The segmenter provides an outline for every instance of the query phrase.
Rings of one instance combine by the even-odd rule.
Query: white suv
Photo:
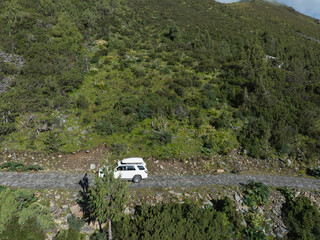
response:
[[[120,161],[119,161],[117,166],[114,171],[114,177],[116,178],[120,177],[120,179],[127,180],[131,180],[136,183],[140,182],[142,179],[146,179],[148,176],[148,172],[146,167],[146,163],[144,162],[142,158],[127,158]],[[104,175],[103,171],[103,167],[99,169],[99,177],[103,177]]]

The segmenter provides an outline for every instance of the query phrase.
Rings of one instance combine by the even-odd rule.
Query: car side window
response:
[[[121,166],[119,166],[118,168],[117,166],[117,171],[121,171],[125,170],[125,167]]]
[[[146,169],[142,166],[138,166],[139,170],[144,170]]]
[[[135,171],[136,170],[134,166],[127,166],[126,169],[128,171]]]

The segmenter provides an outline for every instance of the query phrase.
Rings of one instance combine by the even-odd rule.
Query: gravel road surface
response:
[[[141,188],[160,187],[191,187],[215,185],[235,185],[244,184],[251,180],[263,183],[270,186],[274,186],[278,187],[287,186],[291,188],[315,190],[320,191],[320,180],[296,177],[265,175],[244,175],[222,174],[220,175],[207,175],[185,176],[159,176],[153,175],[137,184],[131,183],[131,187]],[[34,189],[81,189],[79,182],[82,179],[83,175],[75,174],[70,174],[58,172],[38,172],[34,173],[20,172],[0,172],[0,185],[14,187]],[[89,175],[89,184],[93,183],[94,175]]]

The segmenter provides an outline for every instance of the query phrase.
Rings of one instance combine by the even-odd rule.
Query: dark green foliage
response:
[[[49,209],[39,203],[34,191],[28,190],[19,189],[13,190],[8,188],[0,192],[0,239],[43,239],[45,238],[45,232],[51,229],[54,225],[52,217],[50,214]]]
[[[5,169],[7,171],[36,171],[43,170],[43,168],[37,165],[29,165],[25,166],[24,164],[16,162],[5,162],[7,163],[3,163],[0,165],[0,169]]]
[[[258,206],[263,205],[269,201],[269,199],[270,193],[268,188],[265,184],[258,182],[254,182],[250,180],[249,179],[248,184],[243,185],[244,199],[244,203],[249,206]]]
[[[294,200],[287,199],[287,200],[283,207],[282,212],[283,219],[286,226],[289,231],[288,236],[289,239],[315,240],[320,238],[320,213],[316,206],[313,206],[308,198],[302,196],[297,198]]]
[[[264,232],[263,233],[263,228],[259,226],[250,226],[244,230],[244,234],[243,235],[245,239],[252,240],[267,240],[268,238]]]
[[[197,239],[228,239],[237,238],[237,232],[228,214],[229,213],[234,211],[230,209],[232,203],[226,203],[225,207],[217,211],[212,207],[204,209],[193,203],[186,203],[182,204],[170,203],[168,204],[159,204],[152,206],[143,205],[137,207],[133,218],[124,217],[121,221],[114,224],[115,231],[114,233],[115,239]]]
[[[87,109],[89,107],[89,103],[87,99],[84,95],[80,95],[77,100],[76,102],[76,106],[80,109]]]
[[[63,230],[58,233],[53,239],[56,240],[77,240],[81,239],[80,236],[80,230],[83,226],[85,224],[84,220],[76,218],[74,215],[72,215],[67,218],[68,226],[68,230]]]
[[[64,144],[60,138],[59,138],[58,134],[51,132],[46,136],[45,142],[44,140],[45,147],[45,151],[49,153],[54,153],[59,151],[60,149]]]
[[[294,194],[290,188],[286,187],[284,187],[276,189],[288,200],[286,201],[292,201],[294,197]]]
[[[311,176],[313,176],[317,178],[320,178],[320,167],[316,167],[318,166],[314,167],[313,169],[307,169],[307,174]]]
[[[24,239],[33,240],[44,240],[46,235],[44,231],[40,228],[39,227],[35,218],[31,218],[27,220],[25,224],[22,227],[18,222],[19,218],[15,216],[14,216],[10,219],[8,219],[8,221],[5,227],[5,231],[3,231],[0,235],[0,239],[7,240],[11,240],[15,239],[16,240],[26,240]]]
[[[22,132],[35,132],[37,126],[28,127],[20,120],[31,114],[59,112],[71,118],[85,116],[78,124],[80,128],[87,127],[93,138],[93,142],[114,142],[114,137],[122,138],[125,144],[149,154],[158,142],[163,148],[163,157],[180,157],[179,150],[173,154],[171,149],[180,149],[182,145],[175,134],[181,130],[192,143],[190,152],[183,154],[204,157],[218,153],[227,153],[235,147],[241,147],[245,154],[266,159],[278,155],[286,155],[303,162],[312,161],[320,157],[320,140],[319,117],[320,113],[319,56],[319,43],[308,38],[320,39],[319,27],[309,18],[281,5],[275,5],[266,1],[244,1],[228,5],[209,0],[193,1],[156,0],[112,1],[60,1],[42,0],[38,3],[32,0],[14,1],[2,0],[0,11],[0,48],[2,52],[19,54],[25,63],[22,67],[12,62],[0,61],[0,89],[4,78],[15,76],[0,95],[0,143],[5,145]],[[71,140],[66,146],[51,134],[45,134],[24,144],[19,138],[11,145],[20,144],[33,150],[44,143],[46,152],[55,152],[65,148],[69,150],[84,147]],[[210,135],[198,133],[206,125],[211,125],[215,130],[228,132],[228,137],[235,140],[231,148],[216,146],[218,142],[225,142],[226,133],[198,140],[199,136]],[[171,125],[170,131],[153,135],[150,125],[146,126],[144,120],[154,121],[160,117],[169,120]],[[66,129],[60,128],[61,133],[67,135]],[[212,109],[220,112],[213,117]],[[59,132],[54,124],[52,131]],[[141,141],[148,143],[140,148]]]

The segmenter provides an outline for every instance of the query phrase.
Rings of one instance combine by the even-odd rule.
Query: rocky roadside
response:
[[[314,179],[285,176],[219,174],[221,175],[201,175],[181,176],[175,175],[165,176],[153,175],[137,184],[131,183],[130,188],[130,202],[125,211],[126,214],[134,214],[134,206],[144,203],[152,205],[162,202],[176,202],[183,203],[187,198],[197,202],[204,206],[209,205],[213,206],[215,201],[223,198],[228,195],[232,200],[239,214],[245,217],[249,211],[248,207],[243,203],[243,194],[240,185],[246,184],[250,180],[264,183],[271,186],[271,194],[269,203],[263,207],[260,207],[256,210],[265,217],[266,221],[270,222],[270,229],[267,234],[277,239],[283,238],[288,232],[282,220],[281,213],[281,208],[286,199],[273,187],[282,187],[287,186],[294,189],[295,196],[306,196],[315,204],[320,208],[320,180]],[[0,179],[1,185],[13,187],[36,189],[39,200],[45,205],[49,207],[52,214],[59,229],[65,229],[68,227],[67,218],[72,214],[80,218],[83,216],[81,209],[77,202],[81,197],[81,188],[78,181],[83,178],[83,174],[76,174],[56,172],[0,172]],[[84,234],[91,235],[99,226],[93,223],[86,223],[81,231]],[[92,173],[89,177],[89,183],[93,185],[94,177]],[[244,227],[247,223],[243,221]]]
[[[241,186],[204,186],[200,187],[174,187],[152,188],[130,188],[130,201],[124,213],[130,215],[134,214],[134,206],[146,203],[150,205],[154,205],[160,203],[176,202],[181,203],[190,200],[197,202],[203,206],[209,205],[213,206],[217,200],[222,199],[226,196],[232,200],[236,209],[240,216],[245,217],[249,212],[249,208],[243,203],[244,195]],[[67,218],[72,214],[79,218],[83,216],[81,208],[77,203],[77,200],[81,199],[81,192],[75,189],[69,190],[53,189],[49,190],[45,189],[36,192],[41,204],[48,206],[59,229],[68,229]],[[267,234],[277,239],[282,239],[288,232],[282,220],[281,211],[282,206],[285,202],[284,198],[275,188],[270,188],[270,194],[269,203],[262,207],[258,207],[257,211],[264,216],[265,220],[271,223]],[[320,208],[320,191],[300,190],[293,190],[295,197],[302,196],[308,197],[312,202]],[[88,236],[98,229],[98,225],[93,223],[86,223],[80,231]],[[242,224],[246,226],[247,223],[243,220]]]

